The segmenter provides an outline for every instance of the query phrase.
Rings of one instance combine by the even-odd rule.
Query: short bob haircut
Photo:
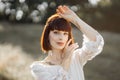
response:
[[[50,31],[56,30],[63,31],[67,31],[68,33],[68,40],[71,39],[72,39],[71,43],[70,44],[74,43],[74,42],[71,30],[71,23],[63,18],[62,18],[57,14],[55,14],[50,17],[48,19],[43,30],[41,38],[41,48],[43,52],[49,52],[47,51],[51,50],[51,46],[49,40],[49,35]]]

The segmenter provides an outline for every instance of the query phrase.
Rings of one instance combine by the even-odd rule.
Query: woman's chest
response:
[[[39,79],[37,80],[71,80],[67,78],[69,78],[68,72],[65,71],[62,66],[58,65],[48,65],[38,64],[37,66],[36,64],[36,69],[33,70],[33,72],[36,77],[37,78]],[[35,66],[34,67],[35,69]]]

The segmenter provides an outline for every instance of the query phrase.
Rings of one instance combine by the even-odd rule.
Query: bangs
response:
[[[53,20],[49,25],[50,30],[57,30],[62,31],[71,32],[71,25],[68,21],[63,18],[60,18]]]
[[[69,43],[71,44],[75,42],[74,41],[72,34],[72,33],[71,29],[72,31],[71,24],[71,23],[65,19],[60,17],[59,15],[55,14],[50,17],[48,19],[45,25],[44,29],[42,33],[41,40],[41,45],[42,51],[47,52],[50,50],[52,50],[49,40],[49,35],[50,31],[56,30],[60,31],[64,31],[69,33],[68,38],[68,40],[71,39],[73,40]]]

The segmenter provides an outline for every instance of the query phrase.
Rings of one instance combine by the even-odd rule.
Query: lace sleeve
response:
[[[46,77],[44,76],[50,74],[45,71],[44,70],[42,66],[36,62],[34,62],[34,63],[30,65],[31,72],[34,78],[38,79],[39,78],[41,80],[45,80],[43,79],[42,78]]]
[[[79,54],[80,59],[80,63],[83,65],[85,65],[85,63],[89,60],[93,59],[94,57],[100,53],[101,53],[101,52],[103,48],[104,42],[103,38],[99,33],[96,37],[96,41],[90,41],[84,34],[83,37],[83,45],[81,49],[76,50],[75,54],[76,52],[78,56]]]

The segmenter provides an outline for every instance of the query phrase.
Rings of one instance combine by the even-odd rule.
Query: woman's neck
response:
[[[62,51],[58,50],[52,50],[51,53],[52,51],[52,56],[57,59],[61,59],[62,57]]]
[[[48,52],[48,57],[47,55],[46,61],[50,62],[54,64],[61,64],[62,60],[62,51],[56,50],[52,50]]]

